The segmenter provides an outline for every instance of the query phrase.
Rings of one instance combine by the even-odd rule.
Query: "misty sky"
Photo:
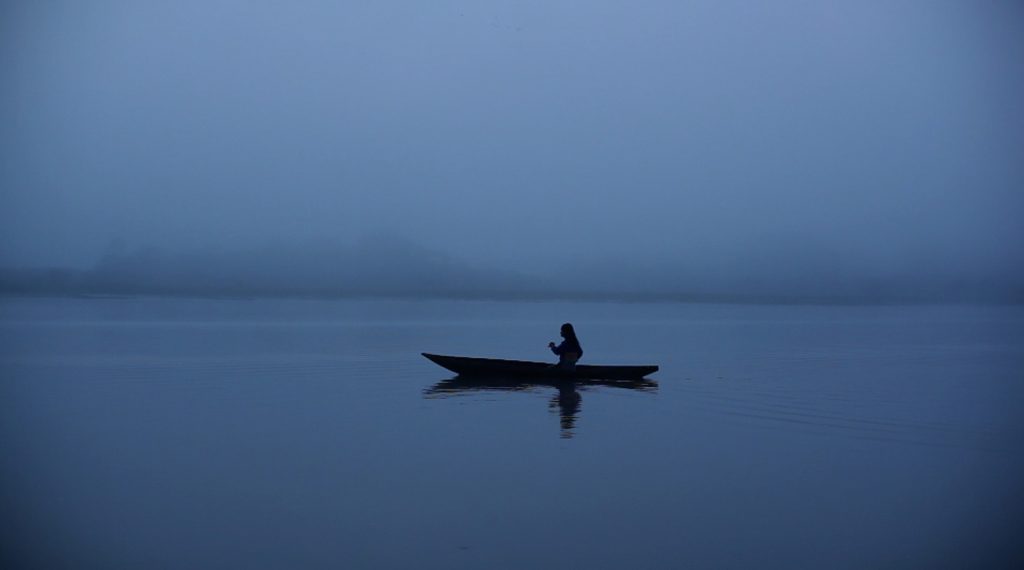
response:
[[[573,260],[626,259],[667,264],[733,256],[756,248],[820,248],[880,267],[923,258],[930,263],[1020,265],[1024,252],[1024,10],[1019,2],[871,1],[798,2],[420,1],[314,2],[26,2],[3,2],[0,23],[0,265],[91,265],[116,239],[132,248],[153,246],[184,250],[229,250],[282,242],[351,242],[369,235],[397,235],[476,263],[527,267]]]

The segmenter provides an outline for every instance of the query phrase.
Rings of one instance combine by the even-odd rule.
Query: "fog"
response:
[[[88,281],[90,291],[239,292],[594,291],[769,295],[1022,298],[1024,279],[1024,8],[1017,2],[586,2],[206,2],[6,2],[0,10],[0,263],[18,291],[42,281]]]

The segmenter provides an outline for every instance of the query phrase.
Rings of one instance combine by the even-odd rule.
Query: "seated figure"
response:
[[[558,366],[570,369],[574,369],[577,361],[582,357],[583,351],[573,327],[571,323],[565,323],[561,326],[560,333],[564,340],[557,346],[552,341],[548,344],[553,353],[559,356],[559,361]]]

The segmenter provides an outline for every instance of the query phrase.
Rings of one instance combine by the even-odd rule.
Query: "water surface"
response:
[[[4,567],[87,568],[493,568],[1006,567],[1021,559],[1014,531],[1024,520],[1024,462],[1020,453],[1024,424],[1024,310],[1012,307],[834,307],[658,304],[143,299],[7,299],[0,301],[0,533]],[[590,363],[661,365],[652,383],[638,386],[467,385],[418,355],[422,352],[543,360],[563,321],[574,322]]]

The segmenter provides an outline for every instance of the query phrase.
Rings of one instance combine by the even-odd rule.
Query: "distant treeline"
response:
[[[347,248],[270,246],[246,251],[175,253],[154,249],[107,253],[90,269],[46,268],[0,268],[0,293],[11,295],[100,296],[151,295],[217,297],[413,297],[522,300],[565,299],[581,300],[780,303],[848,303],[981,302],[1024,303],[1024,284],[982,277],[933,279],[922,276],[902,279],[838,278],[819,268],[786,271],[780,275],[762,272],[701,278],[700,271],[690,268],[690,275],[637,273],[636,279],[602,276],[597,269],[581,269],[540,277],[505,270],[480,268],[405,242],[384,240]]]
[[[78,270],[59,268],[37,269],[14,268],[0,269],[0,291],[19,294],[246,296],[272,296],[429,295],[462,296],[490,292],[522,291],[532,288],[527,279],[511,272],[479,270],[440,254],[401,243],[387,241],[350,248],[272,246],[247,251],[175,253],[154,248],[105,254],[92,269]]]

